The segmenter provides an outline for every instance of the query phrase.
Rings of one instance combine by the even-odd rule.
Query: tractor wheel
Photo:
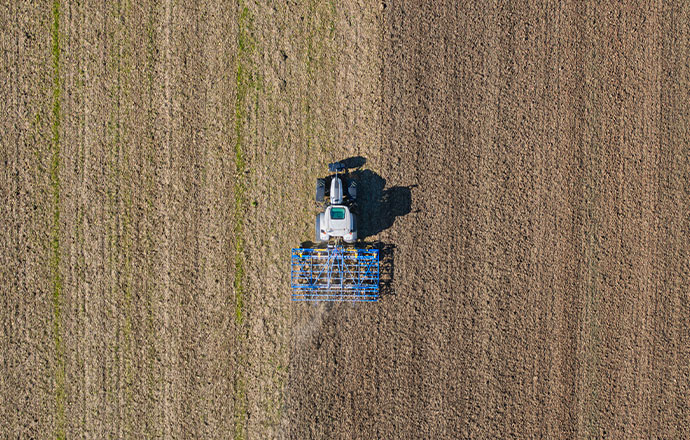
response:
[[[315,238],[314,242],[318,244],[319,243],[323,243],[323,240],[321,239],[320,232],[320,219],[321,215],[317,214],[315,221]]]
[[[347,192],[348,190],[348,195],[351,201],[356,201],[357,197],[357,186],[356,181],[352,180],[349,180],[348,185]]]
[[[345,240],[347,244],[352,244],[356,242],[357,240],[357,230],[356,217],[353,213],[352,216],[352,226],[351,230],[352,234],[352,238],[349,240]]]
[[[320,203],[324,201],[325,189],[325,179],[319,178],[316,183],[316,198],[315,196],[316,202]]]

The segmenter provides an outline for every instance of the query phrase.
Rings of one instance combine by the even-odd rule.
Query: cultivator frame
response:
[[[327,301],[376,302],[379,297],[379,249],[365,249],[344,247],[340,245],[330,245],[325,248],[292,248],[291,267],[291,286],[293,290],[292,301]]]

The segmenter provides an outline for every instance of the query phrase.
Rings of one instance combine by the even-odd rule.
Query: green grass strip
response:
[[[244,180],[246,168],[243,147],[245,141],[244,130],[246,122],[246,114],[247,98],[249,91],[253,86],[253,79],[247,65],[249,56],[253,49],[253,43],[250,32],[251,18],[247,7],[241,5],[239,21],[238,49],[237,58],[236,81],[237,93],[235,103],[235,143],[234,147],[236,174],[234,189],[234,221],[235,257],[235,278],[234,282],[235,298],[235,320],[238,325],[243,325],[243,299],[244,289],[243,285],[244,271],[244,250],[243,229],[244,223],[246,186]]]
[[[244,152],[246,121],[247,123],[247,104],[250,91],[255,88],[255,78],[250,69],[251,63],[251,56],[255,46],[252,34],[252,17],[247,7],[240,1],[237,6],[240,12],[238,27],[236,81],[237,93],[235,103],[235,125],[234,159],[236,171],[234,189],[234,230],[235,254],[234,267],[235,271],[233,285],[235,297],[235,323],[237,330],[236,366],[234,382],[234,440],[242,440],[246,438],[247,412],[248,406],[245,381],[243,371],[246,365],[245,353],[244,304],[245,288],[244,284],[245,272],[244,227],[244,218],[246,206],[246,185],[245,180],[246,164]]]
[[[50,173],[53,201],[53,216],[51,230],[51,264],[53,291],[53,328],[55,348],[55,363],[56,367],[55,376],[56,418],[55,435],[60,440],[66,438],[65,427],[65,373],[64,350],[62,339],[61,305],[62,279],[60,268],[61,255],[60,250],[60,159],[61,85],[59,69],[60,63],[59,25],[60,19],[60,0],[54,0],[52,11],[53,21],[51,30],[52,42],[53,75],[52,112],[53,119],[52,128],[52,140],[51,144],[52,154]]]

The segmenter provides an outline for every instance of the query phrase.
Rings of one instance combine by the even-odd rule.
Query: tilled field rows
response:
[[[35,403],[45,400],[35,431],[21,405],[6,426],[10,436],[55,434],[122,437],[193,435],[203,436],[207,427],[233,432],[234,334],[232,284],[232,209],[233,157],[231,148],[234,89],[213,83],[209,73],[225,70],[231,79],[236,71],[231,57],[215,50],[218,45],[234,46],[234,12],[216,19],[229,29],[204,23],[203,40],[182,30],[192,26],[201,12],[170,4],[119,3],[96,6],[72,4],[40,11],[45,17],[27,17],[27,5],[18,5],[12,16],[19,44],[50,55],[45,23],[56,17],[60,26],[52,41],[59,47],[60,110],[44,116],[49,125],[59,121],[59,137],[17,143],[17,152],[26,156],[27,167],[45,175],[50,168],[34,161],[59,143],[59,237],[61,293],[54,306],[50,295],[36,296],[43,308],[28,308],[22,312],[45,323],[44,349],[35,352],[44,356],[45,369],[25,368],[9,396],[25,390]],[[16,105],[30,114],[50,104],[52,83],[33,101]],[[52,59],[25,61],[20,57],[12,61],[20,66],[43,65],[50,80],[54,66]],[[24,18],[42,25],[33,35],[22,35]],[[19,86],[32,89],[42,81],[18,75]],[[37,220],[53,218],[53,203],[36,212]],[[43,289],[52,290],[55,283],[51,275],[35,281]],[[33,289],[8,285],[18,299]],[[17,221],[31,228],[41,223],[17,215]],[[45,233],[25,246],[44,247]],[[24,347],[27,340],[11,337],[12,347]],[[14,130],[19,130],[26,119],[19,113]],[[59,352],[55,353],[54,338],[60,338]],[[46,380],[47,386],[37,387],[34,380]],[[9,315],[8,322],[19,322],[16,315]],[[207,102],[207,93],[216,100]]]
[[[690,413],[686,397],[690,380],[688,257],[690,157],[688,124],[690,11],[681,1],[634,7],[577,2],[525,4],[438,3],[421,7],[413,1],[389,4],[383,13],[382,172],[389,184],[412,186],[412,210],[379,237],[394,246],[394,293],[376,307],[336,307],[314,313],[315,327],[294,361],[303,369],[293,369],[292,404],[300,406],[294,438],[683,438],[690,435]]]
[[[2,233],[0,245],[1,304],[0,437],[227,438],[594,438],[689,437],[690,329],[689,189],[690,11],[681,1],[632,7],[571,2],[560,4],[370,4],[313,2],[232,4],[163,0],[98,4],[15,2],[0,9],[4,109],[0,140]],[[358,154],[367,158],[368,182],[361,190],[372,240],[382,240],[393,281],[380,304],[319,306],[289,304],[287,262],[290,247],[312,237],[312,183],[329,162]]]
[[[15,2],[2,13],[3,95],[10,105],[2,121],[3,219],[9,234],[3,235],[2,318],[2,437],[82,436],[92,437],[265,438],[289,435],[291,422],[285,393],[289,371],[291,325],[286,266],[290,247],[311,237],[313,180],[330,160],[375,150],[380,111],[372,111],[379,97],[378,10],[311,2],[287,5],[240,2],[228,6],[211,2],[126,1],[103,4],[61,3],[39,6]]]
[[[55,353],[53,322],[53,276],[51,268],[51,232],[54,211],[50,176],[51,154],[51,124],[53,73],[50,47],[52,18],[50,4],[41,6],[8,4],[2,6],[0,11],[3,79],[0,89],[3,102],[0,137],[2,170],[0,189],[2,195],[0,271],[2,290],[0,309],[2,328],[0,359],[2,366],[0,377],[0,417],[3,421],[2,436],[16,437],[20,431],[25,436],[36,436],[40,433],[52,433],[56,425],[54,383],[56,370],[53,361]]]

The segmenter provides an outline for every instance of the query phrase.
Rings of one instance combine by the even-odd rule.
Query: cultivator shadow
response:
[[[374,302],[378,300],[379,294],[379,249],[369,249],[347,248],[337,245],[324,248],[292,248],[291,267],[291,286],[293,290],[292,301],[331,301]]]

